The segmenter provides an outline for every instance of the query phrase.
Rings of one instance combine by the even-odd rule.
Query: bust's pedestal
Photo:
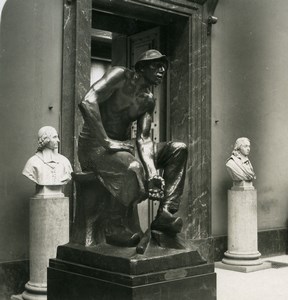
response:
[[[253,186],[252,182],[240,181],[242,182],[234,182],[233,187],[228,192],[228,250],[224,253],[225,257],[223,258],[222,263],[216,263],[216,266],[221,268],[244,272],[248,272],[270,267],[260,259],[261,254],[258,250],[258,239],[257,216],[257,192]]]
[[[209,264],[205,262],[196,249],[171,249],[160,247],[155,240],[151,239],[144,254],[137,254],[136,249],[112,246],[104,243],[89,247],[82,246],[78,244],[69,244],[58,247],[57,259],[51,259],[48,271],[48,300],[77,300],[81,299],[132,300],[169,300],[182,299],[205,300],[216,300],[216,275],[214,271],[214,264]]]
[[[12,299],[38,300],[47,299],[47,268],[50,258],[56,257],[57,246],[69,242],[69,197],[64,197],[60,187],[49,187],[45,186],[40,188],[35,196],[30,199],[30,278],[28,282],[25,286],[26,289],[22,295],[12,296]]]

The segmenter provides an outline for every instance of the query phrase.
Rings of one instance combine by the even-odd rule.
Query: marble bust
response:
[[[67,183],[71,180],[71,176],[72,168],[70,163],[68,159],[62,155],[58,153],[58,148],[59,138],[56,129],[50,126],[44,126],[39,130],[38,135],[38,147],[35,155],[30,158],[27,162],[23,170],[22,174],[34,182],[39,186],[61,186]]]
[[[231,177],[234,183],[235,182],[239,182],[243,181],[250,182],[254,179],[256,179],[256,175],[255,174],[251,163],[249,159],[248,160],[248,156],[250,152],[250,141],[249,139],[245,137],[241,137],[236,140],[232,154],[228,159],[226,162],[226,166],[227,170]]]

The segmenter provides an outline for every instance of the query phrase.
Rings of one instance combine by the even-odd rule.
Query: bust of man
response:
[[[44,126],[39,130],[38,135],[38,146],[36,154],[29,159],[26,164],[23,170],[22,174],[40,186],[61,186],[66,184],[71,180],[71,176],[72,168],[70,163],[68,159],[62,155],[58,153],[58,148],[59,138],[56,129],[50,126]]]
[[[256,177],[254,171],[249,159],[248,160],[248,156],[250,152],[250,141],[249,139],[245,137],[241,137],[236,140],[232,154],[228,159],[226,163],[227,170],[231,177],[234,182],[245,181],[251,182],[252,180],[257,178]]]

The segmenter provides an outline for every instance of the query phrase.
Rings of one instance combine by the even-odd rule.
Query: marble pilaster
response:
[[[170,133],[172,140],[180,140],[184,142],[188,145],[189,155],[187,166],[186,181],[180,212],[181,216],[185,219],[185,232],[186,236],[192,239],[207,239],[211,234],[211,209],[210,205],[211,197],[210,193],[211,153],[211,139],[210,118],[211,111],[209,92],[210,77],[208,76],[207,67],[209,60],[208,38],[202,9],[200,7],[192,12],[189,18],[172,26],[169,33],[171,47],[168,47],[174,51],[168,54],[171,62],[170,95]]]
[[[61,108],[63,117],[61,131],[61,151],[72,163],[74,170],[80,169],[78,159],[76,154],[77,142],[74,136],[78,136],[82,121],[78,108],[78,104],[88,89],[90,85],[91,53],[91,30],[92,0],[77,0],[73,1],[65,1],[64,6],[63,48],[63,66],[62,97]]]

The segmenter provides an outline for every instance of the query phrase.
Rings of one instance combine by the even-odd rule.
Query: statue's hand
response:
[[[152,200],[157,200],[159,201],[164,198],[164,193],[165,183],[164,179],[160,176],[156,175],[157,176],[154,176],[148,180],[148,187],[149,199]]]
[[[125,151],[132,153],[133,153],[134,149],[134,147],[130,141],[123,141],[113,140],[109,139],[107,146],[105,147],[107,150],[112,152]]]

